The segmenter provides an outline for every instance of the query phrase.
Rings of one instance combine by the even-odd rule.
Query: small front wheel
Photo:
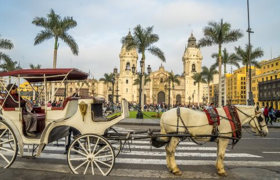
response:
[[[0,168],[7,168],[11,166],[16,158],[17,157],[18,149],[16,137],[13,131],[9,125],[4,121],[0,120]]]
[[[76,138],[71,144],[67,154],[67,158],[68,164],[71,170],[75,174],[89,174],[93,175],[97,174],[105,176],[109,175],[113,167],[115,162],[115,158],[114,151],[110,143],[103,137],[98,135],[92,134],[85,134],[87,135],[82,135]]]

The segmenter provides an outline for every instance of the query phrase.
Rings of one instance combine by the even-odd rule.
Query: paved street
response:
[[[166,178],[168,179],[172,178],[179,179],[183,178],[196,179],[215,179],[220,177],[215,172],[215,166],[216,150],[215,143],[208,143],[202,146],[200,146],[188,141],[181,142],[176,153],[177,162],[184,174],[180,177],[174,176],[167,171],[166,166],[164,148],[152,148],[149,144],[149,140],[139,140],[131,142],[131,153],[127,145],[116,160],[115,167],[109,176],[118,177],[121,179],[141,178],[150,179]],[[270,129],[270,133],[268,137],[262,138],[249,134],[243,130],[244,134],[242,140],[232,150],[230,145],[227,151],[225,163],[229,174],[229,178],[234,179],[261,179],[266,178],[271,179],[280,178],[280,174],[279,170],[280,164],[280,129]],[[63,155],[65,139],[61,140],[47,146],[41,156],[35,159],[29,158],[22,158],[18,157],[10,169],[1,171],[2,174],[16,175],[19,171],[25,170],[26,173],[30,172],[34,175],[41,174],[42,179],[50,177],[53,172],[56,177],[64,176],[67,177],[83,177],[72,175],[66,161],[66,155]],[[120,131],[143,129],[147,129],[150,127],[146,126],[121,125],[116,128]]]

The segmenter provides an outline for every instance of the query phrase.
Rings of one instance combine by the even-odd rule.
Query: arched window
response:
[[[196,72],[196,69],[195,64],[192,64],[192,72]]]
[[[130,70],[130,63],[128,61],[126,64],[126,69],[124,70]]]

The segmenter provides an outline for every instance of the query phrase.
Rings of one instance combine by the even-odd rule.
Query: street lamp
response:
[[[150,65],[149,64],[147,68],[148,74],[150,74],[152,70],[151,69]]]
[[[248,54],[248,58],[249,74],[249,96],[247,102],[248,100],[248,105],[254,105],[253,95],[252,93],[252,89],[251,78],[252,80],[251,73],[251,47],[250,38],[250,34],[253,33],[253,32],[250,26],[250,22],[249,9],[249,0],[247,0],[247,4],[248,26],[247,33],[248,31],[248,43],[249,47]]]
[[[188,97],[189,102],[189,106],[190,106],[191,96]]]
[[[139,74],[139,78],[140,82],[139,87],[139,104],[138,111],[136,115],[136,118],[139,119],[143,119],[143,114],[141,110],[141,104],[142,88],[142,84],[143,70],[144,62],[142,59],[140,62],[141,72]],[[133,68],[135,69],[135,67]],[[135,72],[135,70],[133,71]]]
[[[117,78],[118,74],[118,69],[116,68],[114,68],[113,73],[114,74],[114,78],[116,81],[116,103],[119,103],[119,97],[118,90],[119,92],[118,85],[118,76]]]

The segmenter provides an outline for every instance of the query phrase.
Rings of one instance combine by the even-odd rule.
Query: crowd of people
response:
[[[273,122],[276,122],[277,118],[280,117],[280,111],[275,109],[271,106],[270,107],[266,106],[262,108],[261,107],[261,112],[262,112],[265,118],[266,124],[270,123],[272,126]]]

